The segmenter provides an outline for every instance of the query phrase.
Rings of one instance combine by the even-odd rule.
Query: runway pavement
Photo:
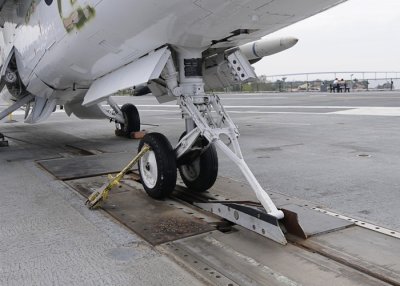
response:
[[[400,92],[369,92],[367,93],[334,94],[324,93],[294,93],[221,95],[222,101],[238,126],[241,133],[240,140],[246,160],[264,187],[286,194],[318,202],[342,213],[400,230],[398,199],[400,184],[397,175],[400,170],[398,146],[400,142],[399,122],[400,110]],[[18,123],[14,126],[6,124],[0,127],[0,131],[11,136],[18,130],[18,134],[24,132],[38,134],[43,142],[53,142],[57,137],[87,141],[88,146],[94,142],[111,151],[134,150],[137,143],[114,138],[113,133],[114,124],[108,124],[106,120],[80,120],[68,117],[60,110],[46,122],[38,125],[25,125]],[[141,97],[116,97],[119,103],[131,102],[136,104],[141,114],[144,129],[165,133],[175,145],[184,127],[179,109],[174,102],[161,105],[151,96]],[[221,155],[220,174],[244,180],[239,171],[225,158]],[[68,143],[58,139],[55,144],[58,148]],[[16,118],[21,121],[20,114]]]
[[[114,126],[105,120],[80,120],[74,117],[68,118],[62,111],[58,111],[46,122],[35,125],[22,124],[23,111],[14,114],[17,123],[7,124],[5,118],[0,124],[0,131],[10,140],[10,147],[0,150],[1,207],[0,212],[0,285],[22,285],[25,280],[38,284],[66,284],[71,281],[88,282],[84,285],[112,285],[115,281],[119,285],[156,285],[161,280],[163,285],[199,285],[201,282],[170,260],[150,248],[137,237],[102,214],[89,212],[81,204],[80,197],[72,192],[66,192],[66,187],[36,166],[35,160],[65,156],[74,156],[75,149],[69,146],[74,145],[106,152],[136,152],[138,141],[114,137]],[[219,95],[241,132],[240,140],[246,160],[264,188],[317,203],[342,214],[400,231],[400,183],[398,174],[400,170],[400,92],[369,92],[344,94],[306,93],[248,94]],[[175,145],[185,126],[175,102],[159,106],[152,96],[138,97],[119,97],[115,99],[121,104],[130,102],[137,104],[145,130],[165,133]],[[226,158],[220,155],[220,175],[244,180],[238,169]],[[68,256],[66,261],[58,261],[60,252]],[[131,255],[125,256],[121,254],[127,247]],[[81,265],[93,265],[80,272]],[[5,106],[0,101],[0,110]]]

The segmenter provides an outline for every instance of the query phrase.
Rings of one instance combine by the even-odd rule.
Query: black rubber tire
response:
[[[115,133],[116,133],[117,136],[123,136],[129,138],[131,138],[131,133],[134,132],[140,131],[140,116],[138,111],[135,105],[128,103],[129,104],[124,104],[121,108],[122,113],[125,120],[125,124],[120,124],[120,129],[117,129]]]
[[[175,188],[176,184],[177,174],[176,157],[175,152],[167,138],[163,134],[157,133],[150,133],[145,135],[143,139],[140,141],[138,150],[140,151],[145,143],[151,148],[150,152],[154,152],[157,168],[157,178],[155,186],[147,186],[143,177],[143,170],[144,166],[141,166],[141,160],[139,160],[139,172],[143,186],[148,195],[153,198],[158,199],[162,199],[168,196]]]
[[[179,172],[183,181],[190,191],[199,192],[204,192],[209,189],[213,186],[217,178],[218,174],[218,157],[217,153],[216,148],[212,143],[201,155],[194,158],[190,160],[191,162],[187,159],[182,163],[178,166]],[[198,164],[197,167],[197,171],[194,164]],[[181,137],[182,138],[186,133],[183,133]]]

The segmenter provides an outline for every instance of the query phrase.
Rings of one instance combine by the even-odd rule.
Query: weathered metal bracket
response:
[[[215,203],[212,202],[208,203],[194,203],[194,205],[219,216],[227,220],[259,234],[283,245],[287,245],[287,241],[283,232],[280,226],[279,221],[275,216],[270,215],[263,210],[256,207],[233,203]]]

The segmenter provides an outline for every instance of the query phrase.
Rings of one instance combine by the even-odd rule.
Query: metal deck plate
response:
[[[308,237],[326,233],[343,229],[349,227],[354,226],[354,223],[327,215],[308,208],[299,206],[294,204],[286,204],[284,208],[296,213],[298,214],[299,223],[307,236]]]
[[[347,229],[311,238],[307,240],[298,242],[303,246],[346,265],[358,269],[392,285],[400,285],[400,240],[383,234],[359,227],[354,227]]]
[[[281,246],[256,234],[237,227],[238,231],[227,234],[216,232],[209,233],[171,243],[165,247],[174,255],[178,255],[185,264],[201,264],[206,273],[198,272],[206,277],[216,274],[230,280],[239,285],[306,285],[310,286],[331,285],[352,286],[357,285],[368,286],[388,285],[387,284],[333,260],[290,244]],[[214,285],[226,285],[219,282]]]
[[[108,153],[104,154],[50,160],[37,162],[44,168],[57,178],[63,180],[69,180],[79,178],[83,178],[118,172],[127,164],[130,159],[129,153]],[[308,236],[324,233],[344,228],[352,225],[353,223],[323,214],[304,207],[298,206],[302,203],[296,204],[296,200],[292,200],[288,197],[274,193],[273,200],[280,206],[285,206],[283,207],[298,214],[300,224]],[[248,184],[225,178],[219,177],[217,182],[210,192],[217,199],[242,200],[253,201],[257,202],[254,192],[250,188]],[[125,207],[117,202],[114,203],[120,208],[124,208],[124,212],[130,211],[129,205]],[[81,192],[87,197],[90,193],[81,188]],[[143,231],[144,227],[141,232],[147,232],[149,230]],[[111,200],[118,200],[116,197]],[[101,182],[105,182],[104,178]],[[155,240],[156,245],[158,240]]]
[[[258,202],[257,198],[255,194],[252,190],[248,183],[237,181],[233,179],[224,177],[218,177],[216,182],[214,186],[210,189],[210,193],[211,193],[217,196],[217,199],[232,201],[249,201]],[[278,208],[283,207],[289,204],[295,204],[301,206],[311,206],[311,202],[281,194],[277,192],[267,189],[266,191],[269,195],[275,204]]]
[[[156,245],[168,242],[215,230],[216,228],[199,219],[183,211],[175,206],[170,205],[165,202],[155,200],[149,197],[144,191],[122,184],[120,188],[113,189],[107,202],[103,205],[103,209],[123,224],[138,234],[151,244]],[[68,181],[67,183],[86,197],[91,193],[90,189],[99,186],[105,182],[106,177],[99,177],[95,178]]]
[[[256,195],[246,183],[238,182],[238,181],[223,177],[218,177],[216,182],[213,187],[209,191],[209,192],[220,197],[219,199],[223,200],[226,198],[232,201],[251,201],[258,202]]]
[[[38,162],[42,167],[52,174],[58,179],[62,180],[66,180],[96,176],[105,174],[116,173],[120,171],[131,160],[133,156],[127,153],[109,153],[97,155],[83,156],[70,158],[66,158],[43,161]]]

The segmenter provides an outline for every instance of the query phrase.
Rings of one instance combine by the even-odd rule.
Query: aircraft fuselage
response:
[[[336,0],[323,1],[319,0],[308,0],[293,4],[290,0],[276,1],[209,1],[199,0],[193,1],[181,0],[113,1],[91,0],[87,1],[77,0],[73,1],[69,0],[45,1],[32,1],[27,9],[24,21],[15,28],[15,24],[6,21],[3,31],[6,47],[2,50],[5,54],[14,45],[18,69],[22,81],[35,96],[71,95],[76,97],[76,92],[72,92],[75,86],[85,88],[89,87],[92,81],[166,44],[179,47],[186,47],[204,50],[214,43],[215,47],[224,47],[228,48],[249,42],[302,18],[309,16],[340,2]],[[48,91],[41,92],[42,87]],[[49,88],[55,90],[53,94]]]

